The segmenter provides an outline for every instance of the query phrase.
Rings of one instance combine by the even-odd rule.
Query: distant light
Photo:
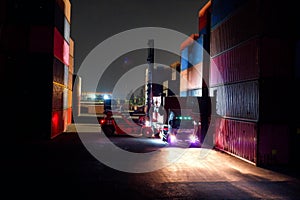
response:
[[[109,99],[109,95],[106,94],[102,97],[106,100]]]

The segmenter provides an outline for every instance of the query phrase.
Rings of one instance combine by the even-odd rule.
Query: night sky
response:
[[[108,38],[123,31],[141,27],[159,27],[171,29],[187,35],[190,35],[198,32],[198,12],[208,0],[123,0],[70,0],[71,4],[71,36],[75,43],[74,62],[75,73],[89,53],[99,44]],[[131,63],[130,67],[137,64],[146,63],[146,54],[145,50],[137,51],[138,57],[129,60]],[[169,58],[169,61],[164,61],[166,65],[168,65],[177,60],[169,54],[164,58]],[[124,56],[121,56],[122,61],[124,61]],[[117,67],[112,64],[111,68]],[[121,62],[116,60],[114,63]],[[132,52],[128,54],[133,54]]]

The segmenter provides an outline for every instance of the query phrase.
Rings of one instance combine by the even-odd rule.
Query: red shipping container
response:
[[[212,57],[211,61],[210,76],[210,86],[214,86],[243,81],[251,80],[259,78],[259,69],[258,56],[260,40],[258,38],[254,38],[249,40],[242,44],[220,54],[216,56]]]
[[[52,114],[51,127],[51,131],[50,138],[52,139],[61,134],[64,132],[64,122],[65,124],[63,116],[63,110],[56,110],[58,111],[53,111]]]
[[[237,10],[233,10],[231,15],[225,20],[217,26],[213,27],[211,31],[211,36],[210,52],[211,56],[215,56],[222,52],[235,46],[255,36],[259,33],[259,15],[257,12],[257,6],[256,1],[249,1],[246,5]],[[213,8],[211,12],[214,12]]]
[[[215,118],[215,134],[214,139],[216,148],[227,152],[246,160],[251,163],[256,164],[257,160],[256,156],[257,154],[257,124],[254,122],[249,122],[237,120],[233,120],[222,118]]]
[[[69,45],[65,40],[64,38],[55,27],[54,29],[54,56],[64,63],[65,65],[69,65]]]

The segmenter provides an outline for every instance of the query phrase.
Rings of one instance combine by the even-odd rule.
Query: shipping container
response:
[[[54,30],[54,56],[64,63],[65,65],[69,65],[69,45],[64,38],[55,27]]]
[[[255,2],[250,0],[247,4],[243,6],[238,9],[233,11],[232,15],[224,20],[216,26],[211,25],[211,29],[210,42],[211,40],[210,48],[210,52],[211,56],[215,56],[222,52],[235,46],[253,37],[256,37],[259,33],[259,17],[257,13],[257,6]],[[220,7],[216,3],[219,1],[211,3],[216,7]],[[214,16],[216,11],[215,11],[213,6],[212,11],[212,16]],[[221,1],[224,2],[226,1]]]
[[[219,86],[215,88],[216,108],[216,114],[223,117],[236,118],[247,120],[252,120],[257,121],[259,118],[259,99],[260,101],[259,94],[260,96],[259,89],[259,83],[256,79],[256,81],[249,81],[241,83],[232,84]]]
[[[66,107],[71,108],[72,107],[72,103],[73,99],[72,100],[73,96],[73,91],[72,90],[68,90],[68,106]]]
[[[65,16],[69,23],[71,23],[71,4],[69,0],[56,0],[57,5],[58,4],[60,8],[63,12]]]
[[[69,59],[69,64],[68,68],[69,66],[69,71],[70,73],[74,73],[74,56],[73,58],[70,54]]]
[[[63,108],[64,110],[68,108],[69,103],[68,100],[69,100],[68,96],[69,92],[68,93],[69,90],[68,89],[64,87],[63,90]]]
[[[283,123],[261,123],[251,122],[234,119],[216,118],[215,121],[215,130],[214,143],[216,148],[223,151],[227,152],[233,155],[241,158],[258,166],[285,165],[289,163],[291,158],[290,149],[290,129],[288,125]]]
[[[73,73],[69,72],[68,73],[68,82],[67,87],[69,90],[73,90]]]
[[[56,110],[52,112],[51,125],[51,133],[50,138],[52,139],[56,137],[62,133],[64,132],[64,123],[63,110]]]
[[[65,80],[63,79],[65,79],[64,74],[64,70],[65,66],[61,61],[54,57],[53,60],[53,82],[55,82],[59,84],[63,85]]]
[[[257,161],[257,123],[238,120],[229,119],[217,117],[214,121],[215,132],[214,141],[215,148],[232,154],[246,160],[256,165]]]
[[[62,85],[54,83],[53,86],[52,104],[52,110],[55,111],[59,111],[63,109],[64,107],[64,87],[63,89]]]
[[[74,57],[74,41],[70,36],[69,49],[70,47],[69,53],[72,58]]]
[[[248,0],[210,0],[212,1],[211,6],[212,7],[211,24],[212,28],[213,28],[228,18],[236,12],[237,12],[239,8],[246,4]]]

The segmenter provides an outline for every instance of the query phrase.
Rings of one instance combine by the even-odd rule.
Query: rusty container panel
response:
[[[293,78],[294,74],[295,59],[294,57],[296,50],[296,42],[289,39],[284,38],[280,38],[270,37],[265,36],[261,38],[259,52],[260,77],[263,78],[275,77],[282,78]]]
[[[221,118],[216,118],[214,126],[215,130],[214,140],[214,144],[216,148],[221,150],[235,155],[252,163],[256,163],[257,161],[256,154],[257,156],[257,124],[254,122],[250,122],[223,118],[219,117]]]
[[[62,110],[63,108],[63,98],[64,88],[60,85],[54,83],[53,86],[52,104],[52,110],[55,111]]]
[[[258,137],[258,155],[257,153],[258,158],[257,163],[259,166],[276,165],[287,165],[290,161],[290,145],[291,147],[290,132],[291,132],[290,128],[287,124],[283,123],[261,123],[258,129],[259,132]]]
[[[245,82],[227,85],[219,86],[215,88],[216,104],[216,111],[217,115],[224,117],[237,118],[241,119],[254,120],[259,120],[259,85],[258,81],[249,81]]]
[[[259,33],[259,14],[258,14],[256,1],[247,1],[247,3],[243,6],[238,9],[232,11],[231,15],[226,18],[220,23],[216,26],[212,27],[211,33],[210,46],[210,52],[211,56],[215,56],[222,52],[235,46],[255,36]],[[212,10],[212,15],[214,15],[214,10]]]
[[[66,42],[64,38],[56,28],[54,28],[54,56],[64,63],[65,65],[69,65],[69,46],[67,42]]]
[[[64,129],[64,125],[63,110],[56,110],[58,111],[54,111],[52,112],[51,129],[51,133],[50,138],[52,139],[59,135],[63,133]]]
[[[259,78],[259,69],[258,56],[259,38],[254,38],[247,41],[235,47],[216,56],[211,58],[210,79],[210,86],[222,85],[227,83],[231,83],[250,80],[257,79]]]
[[[54,57],[53,60],[53,82],[59,83],[60,84],[64,84],[64,65],[61,61]]]

